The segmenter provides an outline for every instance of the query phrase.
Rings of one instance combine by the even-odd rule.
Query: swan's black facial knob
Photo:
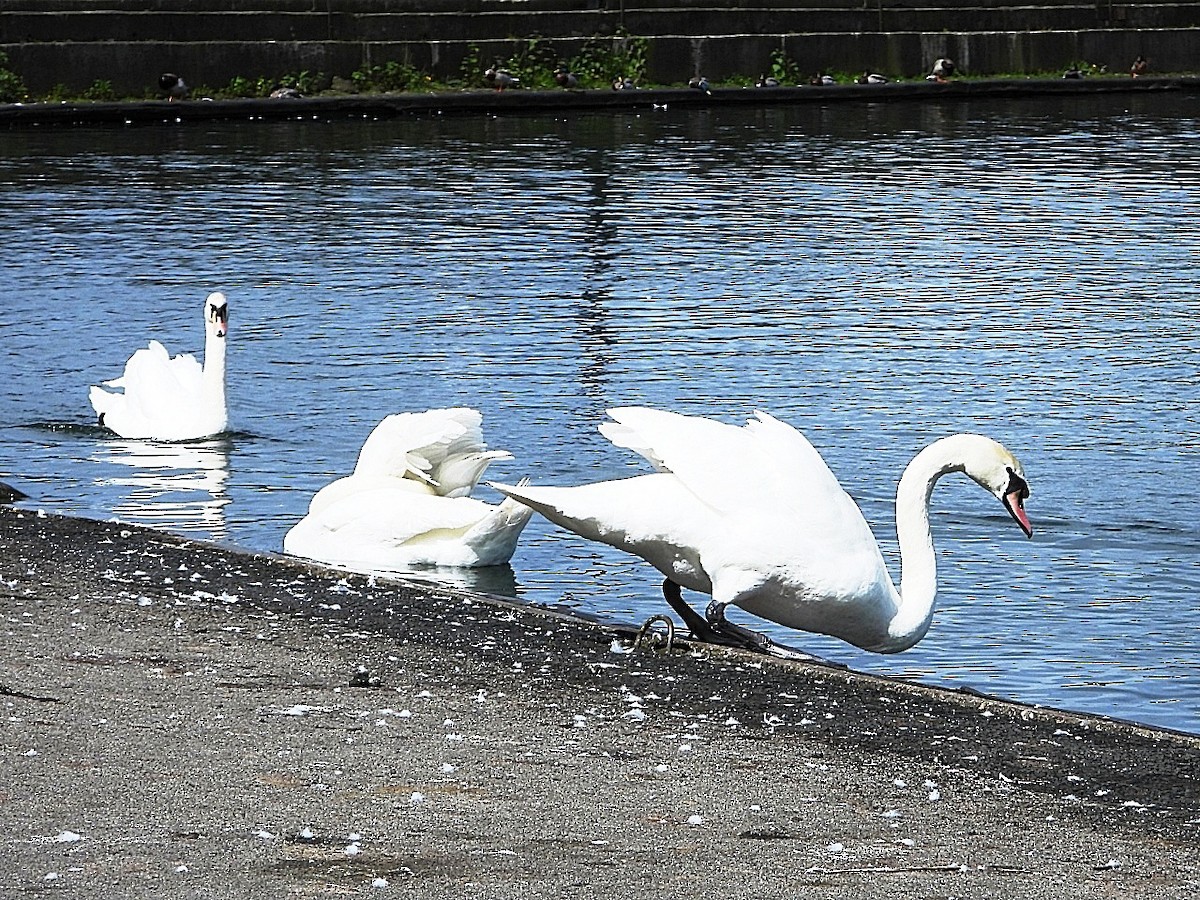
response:
[[[227,304],[222,304],[218,305],[209,303],[208,314],[209,321],[217,324],[216,334],[220,337],[225,337],[228,325],[228,319]]]
[[[1030,490],[1027,482],[1010,467],[1006,467],[1009,475],[1009,483],[1005,491],[1005,495],[1014,494],[1019,494],[1019,498],[1022,502],[1030,496]]]

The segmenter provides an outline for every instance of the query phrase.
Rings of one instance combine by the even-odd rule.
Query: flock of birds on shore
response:
[[[482,75],[485,85],[497,91],[521,88],[520,78],[497,62],[486,69]],[[188,99],[190,90],[183,77],[175,73],[167,72],[160,76],[159,89],[168,101]],[[928,82],[947,83],[958,73],[954,59],[943,57],[936,60],[925,78]],[[581,77],[560,65],[553,73],[553,79],[558,86],[567,90],[576,90],[581,88]],[[856,85],[878,85],[890,83],[893,79],[868,69],[854,79]],[[298,88],[284,85],[276,88],[268,95],[272,99],[299,99],[304,96]],[[1130,68],[1131,77],[1141,77],[1149,73],[1149,61],[1140,53]],[[814,86],[837,85],[836,78],[819,70],[809,78],[807,84]],[[612,90],[635,90],[637,86],[635,80],[625,75],[618,75],[611,82]],[[702,75],[698,74],[689,79],[688,87],[711,94],[710,80]],[[757,88],[771,88],[784,86],[777,76],[764,74],[754,83]],[[1086,77],[1088,71],[1072,65],[1061,75],[1065,79],[1078,79]]]
[[[1030,492],[1020,462],[998,442],[978,434],[956,434],[929,444],[904,470],[897,489],[896,516],[903,577],[899,590],[892,582],[880,550],[856,503],[842,488],[817,451],[795,428],[760,410],[742,427],[702,417],[640,407],[610,409],[611,421],[598,426],[607,439],[643,457],[655,471],[634,477],[566,487],[488,482],[506,498],[496,506],[471,496],[491,464],[513,459],[507,451],[488,449],[482,437],[482,414],[466,407],[390,414],[374,428],[360,450],[354,470],[315,493],[304,516],[282,539],[285,553],[358,570],[385,571],[427,566],[479,567],[508,563],[533,512],[576,534],[642,557],[663,576],[663,596],[697,639],[787,656],[794,652],[726,619],[724,610],[731,605],[790,628],[832,635],[864,649],[887,653],[908,649],[924,636],[932,620],[937,583],[928,509],[933,486],[944,473],[962,472],[995,497],[1028,537],[1033,531],[1023,505]],[[131,355],[120,377],[90,388],[89,397],[100,425],[127,439],[185,441],[217,436],[229,428],[225,373],[229,333],[229,301],[222,292],[207,295],[202,311],[206,332],[203,364],[189,353],[173,356],[156,340]],[[712,596],[703,616],[682,599],[681,587]]]

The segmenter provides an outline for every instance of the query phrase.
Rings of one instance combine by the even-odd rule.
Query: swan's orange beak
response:
[[[1009,481],[1001,497],[1003,504],[1013,518],[1023,530],[1027,537],[1031,538],[1033,534],[1032,526],[1024,510],[1023,501],[1030,496],[1030,492],[1027,481],[1011,467],[1007,467]]]
[[[1012,491],[1004,495],[1003,502],[1005,507],[1027,536],[1031,538],[1033,534],[1032,526],[1024,509],[1023,504],[1024,499],[1028,494],[1028,487],[1024,487],[1020,489]]]

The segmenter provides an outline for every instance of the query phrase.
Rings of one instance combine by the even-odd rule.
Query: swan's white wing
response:
[[[112,394],[94,386],[89,393],[95,411],[104,415],[106,424],[122,435],[129,437],[173,437],[173,431],[200,402],[203,372],[200,363],[189,353],[172,358],[163,344],[151,340],[147,347],[139,349],[127,361],[122,376],[105,384],[123,389],[123,394]]]
[[[709,577],[700,562],[700,548],[706,543],[707,537],[720,524],[713,512],[671,474],[656,474],[570,487],[515,486],[491,483],[497,490],[535,509],[551,521],[583,537],[604,543],[640,557],[683,586],[707,593],[711,588]]]
[[[644,458],[653,465],[655,469],[661,472],[666,472],[670,469],[656,453],[653,447],[647,445],[635,429],[617,422],[606,422],[599,426],[600,432],[616,446],[631,450]]]
[[[148,346],[137,351],[127,361],[122,379],[127,395],[131,390],[146,398],[148,403],[170,403],[184,395],[199,391],[203,374],[202,366],[192,354],[184,353],[172,358],[163,344],[157,341],[150,341]]]
[[[683,486],[720,517],[720,528],[703,533],[696,545],[704,568],[715,578],[727,568],[741,571],[715,599],[742,604],[747,595],[757,592],[756,579],[764,584],[784,578],[797,599],[807,594],[826,591],[849,596],[864,578],[875,581],[887,574],[876,540],[855,501],[844,491],[818,453],[797,430],[762,412],[745,427],[737,427],[708,419],[639,408],[621,408],[610,413],[668,466]]]
[[[469,408],[449,408],[391,415],[384,419],[370,434],[361,451],[355,469],[355,474],[388,475],[421,480],[436,486],[439,494],[452,497],[466,496],[470,493],[492,461],[513,458],[505,451],[487,451],[482,438],[480,412]]]
[[[815,507],[854,505],[817,452],[797,430],[762,412],[744,428],[705,418],[636,407],[612,409],[608,413],[627,430],[625,445],[647,448],[642,454],[659,461],[704,501],[727,515],[743,510],[787,508],[808,518]]]
[[[400,413],[387,416],[374,428],[364,443],[355,466],[355,473],[365,475],[386,475],[416,477],[427,480],[435,460],[444,455],[445,449],[469,433],[472,418],[460,416],[461,410],[441,409],[414,413]]]
[[[452,454],[432,469],[431,476],[437,487],[437,492],[448,497],[468,496],[481,479],[488,466],[494,461],[513,459],[512,454],[506,451],[497,450],[493,451]]]

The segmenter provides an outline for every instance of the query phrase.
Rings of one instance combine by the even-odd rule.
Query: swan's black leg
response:
[[[664,597],[673,610],[679,615],[690,632],[699,640],[714,642],[720,642],[707,620],[691,608],[683,599],[681,593],[681,587],[670,579],[665,579],[662,588]]]
[[[738,647],[767,653],[766,647],[772,643],[769,638],[734,624],[725,619],[722,605],[713,602],[709,606],[705,618],[693,610],[682,598],[681,586],[667,578],[663,584],[663,594],[668,603],[683,620],[685,625],[697,640],[721,645]]]
[[[783,658],[813,660],[817,658],[773,641],[766,636],[728,621],[724,615],[724,604],[713,602],[708,607],[706,616],[702,617],[683,600],[680,585],[667,578],[663,584],[663,594],[668,603],[679,616],[696,640],[719,645],[736,647]]]

